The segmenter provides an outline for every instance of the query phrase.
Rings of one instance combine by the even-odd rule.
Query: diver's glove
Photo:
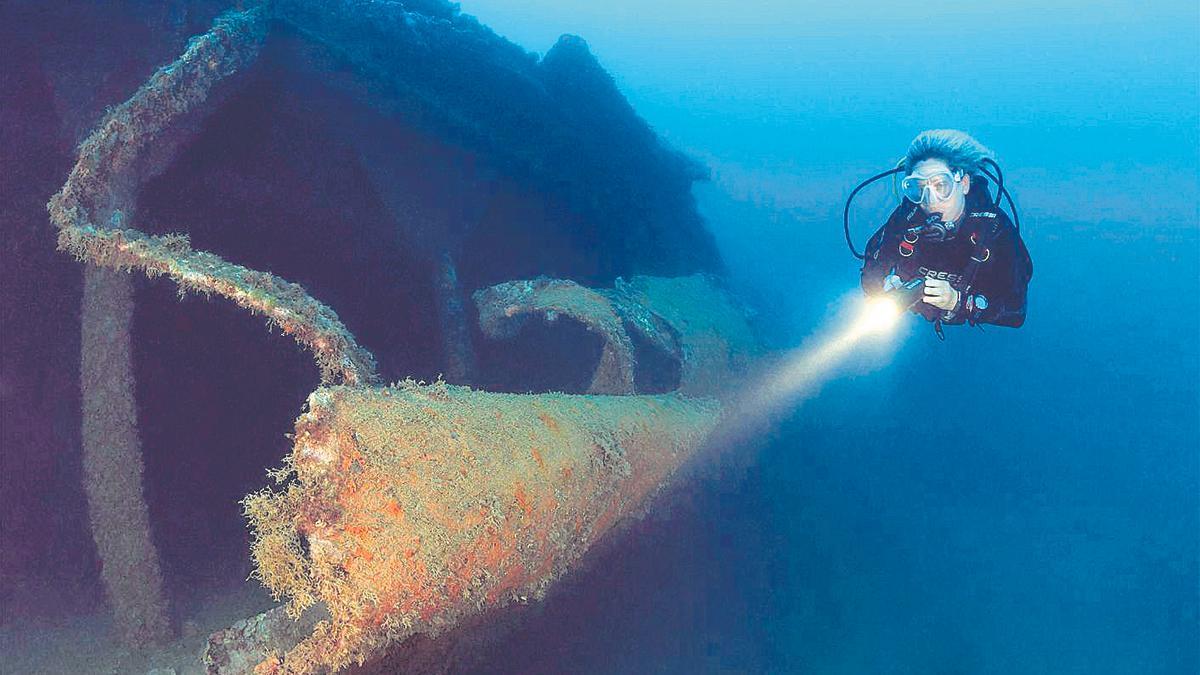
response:
[[[960,292],[952,287],[948,281],[941,279],[926,279],[922,301],[944,311],[952,311],[957,307],[960,297]]]

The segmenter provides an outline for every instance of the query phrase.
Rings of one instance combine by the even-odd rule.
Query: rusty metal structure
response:
[[[660,318],[616,289],[589,289],[569,280],[540,278],[507,282],[478,291],[473,295],[479,311],[480,325],[485,334],[494,339],[512,339],[530,315],[539,315],[551,322],[563,316],[578,321],[603,339],[601,356],[586,393],[599,394],[637,394],[634,375],[637,364],[634,340],[635,335],[668,358],[677,361],[683,359],[678,332]]]
[[[511,322],[525,314],[565,315],[599,333],[606,343],[589,395],[492,393],[440,382],[379,384],[372,358],[332,311],[298,285],[191,248],[185,235],[151,236],[136,230],[122,217],[136,188],[168,160],[204,108],[210,91],[254,58],[272,11],[299,10],[290,2],[229,12],[122,105],[110,111],[80,148],[77,164],[48,208],[63,250],[97,267],[169,277],[184,292],[223,297],[264,318],[310,352],[323,380],[296,421],[293,451],[273,474],[278,483],[245,498],[244,508],[254,534],[255,574],[287,608],[256,618],[211,639],[206,655],[209,672],[310,673],[335,671],[369,661],[418,636],[436,636],[513,602],[537,598],[623,518],[647,507],[655,493],[694,455],[723,416],[720,394],[758,352],[744,315],[708,276],[620,279],[613,289],[592,289],[564,280],[512,281],[476,294],[484,333],[494,337],[512,336]],[[678,390],[654,395],[636,395],[634,336],[681,365]]]
[[[446,385],[405,383],[397,387],[320,389],[309,398],[309,411],[297,421],[296,447],[287,464],[298,478],[282,490],[252,495],[245,504],[257,537],[254,550],[258,576],[275,592],[288,599],[295,616],[319,601],[334,618],[276,662],[284,673],[299,664],[324,663],[333,667],[368,659],[384,647],[419,633],[436,633],[472,613],[523,598],[536,597],[621,518],[637,510],[698,446],[718,418],[719,406],[714,400],[671,395],[655,397],[602,397],[499,394]]]

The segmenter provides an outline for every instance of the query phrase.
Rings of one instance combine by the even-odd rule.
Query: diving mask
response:
[[[914,203],[922,203],[928,190],[929,196],[927,203],[935,203],[944,201],[951,196],[955,184],[961,181],[964,177],[963,172],[957,171],[952,174],[944,171],[926,175],[911,174],[900,181],[900,190],[904,197]]]

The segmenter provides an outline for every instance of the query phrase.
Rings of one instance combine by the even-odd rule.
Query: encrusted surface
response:
[[[512,338],[520,324],[530,314],[541,315],[552,321],[561,315],[579,322],[603,338],[604,347],[587,393],[600,394],[635,394],[634,374],[635,362],[633,344],[623,322],[607,296],[568,280],[539,278],[501,283],[476,292],[473,297],[479,310],[479,322],[484,333],[493,338]]]
[[[193,40],[178,60],[158,70],[129,100],[112,110],[80,147],[79,157],[64,186],[48,203],[51,220],[60,229],[58,247],[93,265],[123,270],[139,269],[151,277],[167,274],[184,291],[221,295],[262,316],[313,352],[325,382],[364,384],[375,379],[375,359],[358,344],[331,309],[310,297],[301,287],[269,274],[231,264],[212,254],[192,250],[185,235],[149,236],[129,226],[124,210],[132,209],[133,192],[164,147],[179,143],[181,118],[202,107],[215,84],[244,68],[256,56],[267,29],[267,10],[261,6],[222,15],[209,32]]]
[[[716,401],[678,396],[596,396],[495,394],[442,384],[424,385],[408,382],[395,387],[366,389],[338,387],[319,390],[309,397],[310,410],[297,421],[295,449],[283,471],[297,476],[280,491],[265,491],[246,498],[246,510],[256,534],[254,553],[259,577],[297,613],[320,601],[333,617],[277,665],[289,673],[343,665],[373,656],[383,647],[417,632],[434,633],[481,609],[537,595],[622,517],[639,509],[701,442],[720,416]]]
[[[221,295],[264,317],[313,352],[326,385],[309,396],[309,410],[297,422],[294,452],[277,475],[283,487],[247,496],[245,507],[256,536],[254,551],[258,575],[287,605],[293,617],[318,604],[330,616],[286,654],[262,646],[296,631],[273,614],[250,621],[226,638],[247,644],[234,671],[265,655],[258,672],[319,672],[376,656],[387,646],[417,633],[433,635],[485,609],[537,596],[624,516],[646,507],[649,498],[698,447],[721,417],[717,400],[684,396],[518,395],[489,393],[437,383],[377,387],[374,360],[327,306],[316,301],[300,286],[192,249],[186,235],[150,236],[129,225],[135,191],[189,135],[185,119],[203,112],[213,88],[251,63],[265,37],[271,10],[303,31],[307,9],[335,28],[341,16],[356,25],[382,11],[391,21],[382,32],[414,30],[412,20],[435,32],[462,25],[476,39],[494,38],[454,12],[416,15],[393,3],[329,3],[273,3],[225,13],[173,63],[161,69],[126,102],[109,112],[85,142],[66,183],[48,206],[62,249],[93,265],[171,277],[183,291]],[[727,304],[705,280],[656,280],[640,276],[611,290],[593,291],[568,281],[539,279],[537,293],[527,294],[519,311],[568,314],[603,334],[609,347],[591,391],[633,394],[633,331],[685,363],[694,354],[700,363],[685,372],[685,391],[712,394],[745,344]],[[567,41],[540,67],[557,86],[572,62],[594,77],[599,70],[580,42]],[[638,127],[650,157],[668,183],[688,184],[696,178],[686,161],[659,147],[650,130]],[[362,42],[345,35],[344,54],[362,71],[396,67],[392,60],[372,62],[356,47],[376,45],[378,34]],[[509,56],[531,78],[535,58],[515,48]],[[696,374],[715,365],[716,373],[700,385]],[[725,327],[738,334],[731,341],[720,338]],[[322,33],[327,44],[339,31]]]

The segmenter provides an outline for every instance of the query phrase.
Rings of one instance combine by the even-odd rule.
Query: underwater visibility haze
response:
[[[357,672],[1163,673],[1200,673],[1200,10],[1195,2],[704,2],[430,0],[244,3],[179,2],[11,2],[0,11],[0,464],[0,672],[252,672],[305,672],[309,661]],[[869,340],[854,332],[860,266],[841,232],[844,202],[858,182],[892,167],[924,129],[963,129],[996,153],[1034,265],[1023,327],[945,326],[945,341],[918,315]],[[898,204],[891,180],[880,180],[855,197],[848,222],[858,250]],[[326,610],[331,628],[302,640],[281,616],[230,627],[280,604]],[[284,645],[276,656],[254,648],[255,629]]]

